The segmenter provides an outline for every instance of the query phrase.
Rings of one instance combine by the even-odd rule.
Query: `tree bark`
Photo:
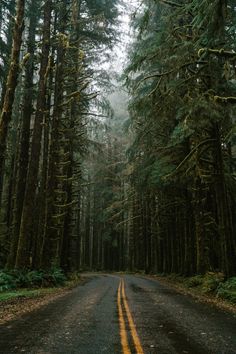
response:
[[[13,36],[13,40],[11,56],[11,61],[7,79],[6,92],[4,97],[2,110],[0,118],[0,200],[1,202],[2,187],[4,170],[4,164],[9,125],[12,117],[12,113],[19,72],[19,61],[22,42],[22,35],[24,27],[25,0],[17,0],[16,16],[15,20]]]
[[[55,191],[57,188],[63,193],[63,177],[61,181],[59,175],[64,172],[59,168],[60,158],[62,154],[61,138],[59,132],[60,127],[63,114],[63,100],[65,77],[64,75],[66,47],[64,42],[64,38],[66,22],[65,14],[67,9],[67,5],[66,2],[62,2],[56,20],[55,26],[58,26],[57,30],[59,31],[60,36],[57,51],[57,57],[54,93],[54,107],[52,119],[51,137],[49,147],[49,152],[48,173],[46,191],[46,221],[44,230],[42,251],[41,268],[48,269],[54,266],[60,266],[60,261],[59,256],[62,242],[64,221],[65,217],[63,216],[56,218],[56,212],[57,208],[55,206],[57,199]]]
[[[29,156],[30,125],[32,113],[33,113],[33,87],[34,67],[35,59],[34,61],[35,43],[35,39],[37,23],[38,9],[38,1],[32,0],[29,11],[30,17],[29,31],[27,52],[30,56],[29,60],[26,67],[25,76],[25,83],[22,113],[22,122],[19,153],[18,173],[16,185],[16,194],[15,198],[13,228],[10,252],[8,259],[7,266],[9,269],[14,267],[16,258],[17,249],[20,225],[23,206],[28,166]]]
[[[30,239],[32,230],[31,230],[33,218],[33,214],[35,199],[38,183],[38,178],[42,133],[42,127],[46,106],[47,82],[47,69],[49,61],[50,45],[50,39],[51,17],[52,5],[51,0],[46,0],[44,8],[43,44],[39,77],[39,87],[36,112],[32,138],[31,149],[25,194],[24,203],[22,213],[20,230],[18,247],[15,268],[25,268],[29,266],[29,251]]]

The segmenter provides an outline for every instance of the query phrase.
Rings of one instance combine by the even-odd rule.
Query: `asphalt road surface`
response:
[[[189,296],[181,294],[157,281],[148,278],[129,275],[88,275],[88,280],[68,294],[16,320],[7,323],[0,328],[0,354],[20,353],[35,354],[98,354],[102,353],[111,354],[121,353],[126,354],[134,353],[145,354],[153,353],[162,354],[182,353],[191,354],[236,354],[236,316],[217,309],[213,306],[201,303]]]

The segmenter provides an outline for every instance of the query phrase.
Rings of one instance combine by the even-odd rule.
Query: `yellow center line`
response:
[[[136,330],[135,324],[130,311],[127,299],[126,299],[124,283],[123,279],[121,280],[122,294],[123,300],[129,324],[129,325],[134,343],[136,350],[137,353],[140,354],[144,354],[144,352],[139,338],[138,334]]]
[[[124,317],[121,302],[121,281],[119,285],[117,300],[118,304],[119,319],[120,329],[121,342],[123,351],[123,354],[131,354],[131,353],[128,342],[128,338],[126,330]]]

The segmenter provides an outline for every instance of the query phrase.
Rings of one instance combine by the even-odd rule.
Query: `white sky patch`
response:
[[[137,9],[140,5],[140,0],[124,0],[122,5],[118,6],[120,13],[118,18],[119,22],[119,29],[121,33],[118,43],[114,47],[111,56],[110,62],[105,64],[105,69],[106,69],[112,72],[116,72],[118,74],[122,73],[127,57],[128,53],[128,49],[134,37],[133,29],[131,27],[131,16]]]

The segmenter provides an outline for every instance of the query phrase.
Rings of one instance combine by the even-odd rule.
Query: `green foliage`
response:
[[[173,171],[176,166],[171,162],[169,157],[163,157],[156,161],[155,162],[152,167],[151,176],[151,183],[155,184],[154,185],[158,184],[160,185],[164,184],[164,182],[163,177],[164,177]]]
[[[45,274],[44,277],[47,282],[46,284],[49,284],[46,286],[55,285],[53,286],[62,285],[65,283],[66,279],[66,277],[62,270],[58,268],[55,268],[50,271],[50,272]]]
[[[190,277],[191,278],[187,279],[186,284],[189,288],[192,288],[200,286],[203,284],[204,278],[202,275],[196,275],[198,276]]]
[[[180,122],[174,129],[174,130],[171,137],[171,145],[177,145],[184,142],[188,138],[194,133],[194,130],[189,127],[185,122]]]
[[[35,286],[41,286],[42,284],[42,280],[44,276],[43,272],[39,271],[31,271],[27,273],[26,272],[25,278],[27,286],[29,283],[30,285],[30,287]]]
[[[0,292],[9,290],[17,288],[16,287],[16,281],[15,277],[11,274],[7,272],[3,271],[1,271],[0,274]]]
[[[154,218],[158,224],[156,232],[163,243],[161,247],[164,259],[175,259],[174,255],[182,252],[183,260],[190,259],[187,271],[175,264],[168,266],[158,266],[167,273],[175,267],[175,271],[187,274],[204,273],[208,271],[220,270],[228,275],[235,273],[234,259],[226,260],[228,267],[222,266],[222,249],[219,245],[219,230],[224,228],[221,224],[225,218],[225,224],[234,218],[234,214],[226,216],[221,208],[224,197],[219,195],[219,175],[228,190],[229,209],[234,210],[235,198],[235,146],[233,125],[235,112],[233,105],[235,101],[235,30],[236,13],[233,4],[223,1],[193,0],[173,6],[152,0],[143,2],[139,12],[134,21],[137,35],[129,56],[130,59],[125,72],[126,82],[131,98],[129,106],[130,116],[129,128],[132,129],[132,141],[128,151],[129,163],[132,168],[129,177],[133,192],[139,195],[151,194],[157,205]],[[198,287],[201,292],[208,293],[215,292],[223,277],[218,273],[208,273],[204,276],[197,276],[188,280],[188,287]],[[199,241],[205,244],[198,253],[197,248],[188,251],[181,230],[193,235],[187,235],[195,244]],[[137,210],[137,218],[134,210],[134,230],[140,229],[140,210]],[[230,234],[235,235],[235,224],[230,233],[225,232],[225,239],[229,238],[229,245],[234,243]],[[170,239],[174,239],[179,245],[179,251],[170,249]],[[167,205],[169,210],[163,209],[163,205]],[[147,216],[141,211],[141,218]],[[195,264],[191,264],[191,259],[195,259]],[[198,230],[199,224],[203,230]]]
[[[55,268],[47,272],[43,271],[16,271],[18,270],[10,271],[4,271],[4,270],[0,272],[0,292],[7,291],[14,289],[21,288],[49,287],[61,285],[65,283],[66,279],[65,275],[61,269]]]
[[[202,292],[205,293],[211,293],[216,291],[219,285],[224,279],[224,275],[221,273],[207,273],[204,279],[202,286]]]
[[[83,25],[79,29],[80,35],[90,41],[91,41],[97,45],[101,45],[103,44],[110,45],[114,41],[115,37],[115,33],[113,25],[117,22],[118,11],[117,8],[117,0],[86,0],[83,5],[84,16],[83,19]]]
[[[217,297],[228,300],[233,303],[236,303],[236,277],[232,277],[225,282],[220,284],[217,290]]]
[[[219,298],[230,302],[236,305],[236,277],[232,277],[226,280],[225,281],[223,273],[217,273],[209,272],[204,275],[198,275],[188,278],[179,275],[174,273],[167,276],[167,280],[168,279],[172,282],[179,284],[183,284],[186,288],[194,289],[198,293],[206,295],[213,295]],[[159,274],[159,276],[166,276],[165,274]]]
[[[72,272],[72,273],[67,274],[67,277],[69,281],[74,282],[79,282],[77,281],[81,280],[81,276],[80,273],[76,272]]]
[[[44,295],[51,294],[54,290],[55,292],[55,288],[41,288],[39,289],[32,289],[34,290],[29,289],[25,289],[10,291],[3,292],[1,293],[0,291],[0,302],[2,302],[15,299],[24,298],[33,298]]]
[[[206,294],[215,293],[220,285],[224,280],[224,275],[221,273],[217,273],[209,272],[204,275],[197,275],[188,279],[187,278],[186,285],[190,288],[198,288],[202,293]]]

